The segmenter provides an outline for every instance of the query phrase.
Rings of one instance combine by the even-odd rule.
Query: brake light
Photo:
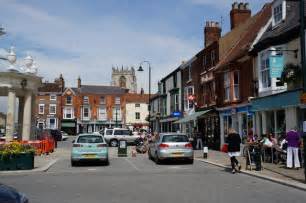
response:
[[[193,148],[191,143],[187,143],[189,144],[185,144],[185,148]]]
[[[97,147],[107,147],[107,144],[98,144]]]
[[[82,147],[82,145],[80,144],[73,144],[73,147]]]
[[[170,146],[167,144],[161,143],[159,146],[159,148],[168,148]]]

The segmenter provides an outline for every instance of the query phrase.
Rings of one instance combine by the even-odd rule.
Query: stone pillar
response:
[[[21,135],[22,135],[22,131],[23,117],[24,101],[24,97],[20,97],[17,99],[19,99],[18,114],[18,134]]]
[[[15,130],[15,124],[16,102],[16,94],[15,90],[11,89],[9,89],[8,92],[8,106],[7,113],[6,130],[6,141],[12,141],[13,139],[13,134]]]
[[[267,134],[267,113],[264,111],[261,112],[262,116],[262,134]]]
[[[31,92],[26,92],[26,93],[24,101],[23,118],[23,127],[22,136],[22,140],[30,140],[31,127],[32,121],[32,96]]]

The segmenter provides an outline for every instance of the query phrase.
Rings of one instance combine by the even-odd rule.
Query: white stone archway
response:
[[[42,78],[35,75],[35,74],[16,72],[18,71],[10,71],[6,72],[0,72],[0,96],[7,96],[8,98],[7,110],[6,131],[6,141],[11,141],[16,128],[15,123],[15,116],[18,109],[20,119],[19,117],[18,121],[21,128],[21,132],[22,140],[29,140],[31,133],[31,127],[32,127],[35,101],[35,96],[38,90],[42,83]],[[16,106],[16,102],[17,96],[19,99],[19,105],[17,110]]]

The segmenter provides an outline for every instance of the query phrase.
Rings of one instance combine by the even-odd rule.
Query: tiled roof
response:
[[[240,33],[235,34],[240,36],[238,37],[237,35],[237,40],[232,40],[233,45],[226,53],[222,53],[222,57],[220,59],[219,63],[217,64],[217,68],[218,68],[222,67],[232,62],[245,55],[248,55],[248,51],[251,45],[255,39],[259,31],[269,20],[271,16],[271,4],[266,4],[257,14],[253,16],[249,19],[242,25],[243,29],[244,30],[240,30]]]
[[[133,103],[137,102],[142,103],[148,103],[149,99],[149,94],[127,94],[126,97],[126,102],[129,103]],[[152,98],[155,95],[151,95]]]
[[[111,86],[93,85],[82,85],[80,89],[76,88],[71,88],[77,93],[85,94],[83,93],[92,94],[105,94],[105,95],[109,94],[116,95],[120,94],[124,94],[128,92],[128,89],[126,89],[119,87],[115,86]]]
[[[54,83],[43,83],[41,87],[38,88],[38,91],[41,92],[61,92],[61,88],[58,84]]]
[[[253,51],[257,52],[266,48],[269,46],[273,45],[282,44],[287,42],[299,36],[299,19],[300,21],[299,12],[300,14],[299,8],[300,2],[296,1],[286,1],[286,16],[285,20],[278,25],[274,27],[272,27],[272,21],[270,24],[268,28],[254,47]]]

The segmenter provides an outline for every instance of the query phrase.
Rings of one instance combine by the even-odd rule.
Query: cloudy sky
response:
[[[220,21],[223,16],[223,34],[229,30],[229,16],[232,0],[86,0],[0,0],[1,9],[0,16],[0,23],[8,33],[0,38],[0,54],[4,52],[4,48],[14,46],[20,60],[28,53],[32,55],[39,65],[39,73],[46,80],[53,81],[61,72],[69,86],[76,86],[76,77],[81,76],[83,84],[111,84],[111,66],[131,66],[138,67],[142,59],[151,61],[154,90],[158,80],[177,67],[184,60],[188,60],[203,47],[203,28],[205,21],[210,20]],[[267,0],[249,0],[253,13],[259,10]],[[147,73],[137,74],[138,80],[138,86],[147,89]],[[0,70],[4,70],[6,64],[0,61]]]

